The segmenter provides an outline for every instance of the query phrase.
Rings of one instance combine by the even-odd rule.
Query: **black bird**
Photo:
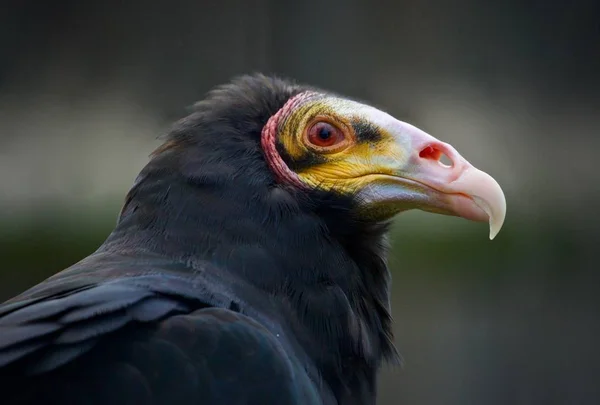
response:
[[[395,358],[389,300],[389,273],[386,264],[386,234],[391,218],[399,212],[414,208],[490,222],[492,238],[501,229],[505,214],[505,198],[498,184],[488,175],[474,168],[447,144],[373,107],[318,89],[259,74],[241,77],[212,91],[188,116],[176,124],[141,172],[127,196],[115,229],[94,253],[0,306],[0,404],[24,404],[283,405],[292,404],[375,404],[377,374],[383,362]],[[441,155],[447,155],[452,164],[441,164]]]

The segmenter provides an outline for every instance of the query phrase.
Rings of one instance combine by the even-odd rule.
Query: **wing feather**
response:
[[[171,314],[189,312],[189,302],[184,299],[178,301],[173,297],[132,284],[128,278],[110,281],[71,292],[63,292],[58,296],[52,295],[46,300],[34,300],[27,305],[15,308],[0,318],[0,368],[25,360],[22,365],[32,373],[46,372],[69,362],[91,349],[101,337],[119,330],[132,323],[147,323],[157,321]],[[160,277],[156,276],[154,281],[160,281]],[[43,366],[37,365],[41,361]]]
[[[105,257],[90,271],[77,267],[34,287],[0,307],[0,389],[3,405],[53,403],[109,405],[124,404],[185,405],[189,404],[218,405],[222,404],[309,405],[323,404],[324,387],[307,376],[309,365],[301,363],[290,348],[275,320],[270,326],[277,334],[243,313],[246,304],[214,280],[204,279],[196,272],[193,277],[179,264],[133,263]],[[261,322],[269,318],[261,314]]]

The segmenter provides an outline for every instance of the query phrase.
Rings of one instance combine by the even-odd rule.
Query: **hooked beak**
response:
[[[358,194],[367,205],[379,207],[381,212],[397,212],[414,208],[442,214],[456,216],[475,221],[489,222],[491,240],[497,235],[503,225],[506,213],[506,202],[504,194],[498,183],[488,174],[474,167],[450,145],[440,141],[417,128],[401,121],[386,122],[387,131],[393,135],[395,144],[401,152],[403,159],[396,159],[387,174],[377,175]],[[444,154],[450,162],[448,166],[440,161]]]

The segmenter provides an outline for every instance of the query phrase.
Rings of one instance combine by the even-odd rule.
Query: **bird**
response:
[[[375,405],[378,377],[383,364],[401,362],[394,340],[390,298],[391,275],[387,263],[390,225],[399,213],[414,209],[488,223],[492,240],[501,229],[506,213],[506,198],[496,179],[471,165],[454,147],[364,101],[276,75],[253,73],[238,76],[212,89],[169,128],[128,190],[113,230],[95,252],[0,305],[0,403],[7,405],[45,404],[262,405]]]

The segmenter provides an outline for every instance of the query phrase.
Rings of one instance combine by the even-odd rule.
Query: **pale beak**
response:
[[[397,211],[414,208],[443,214],[456,216],[475,221],[489,222],[491,240],[497,235],[503,225],[506,213],[506,202],[504,194],[498,183],[488,174],[474,167],[449,144],[442,142],[413,126],[396,120],[391,130],[405,156],[392,171],[392,175],[381,176],[361,190],[360,195],[365,201],[377,204],[394,205],[398,207]],[[444,154],[450,163],[446,166],[440,160]]]

